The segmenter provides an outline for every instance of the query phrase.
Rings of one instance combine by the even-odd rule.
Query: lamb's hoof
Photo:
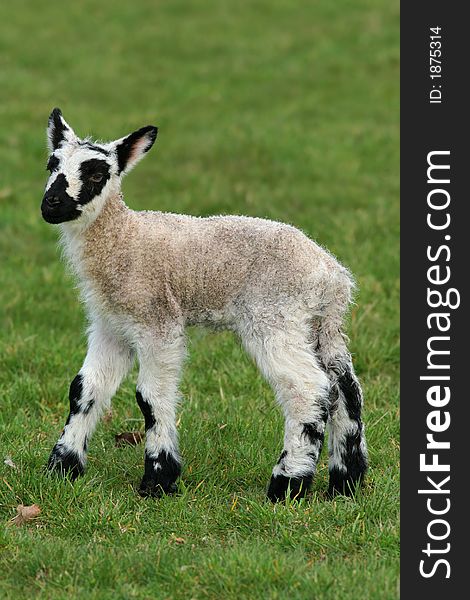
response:
[[[329,482],[328,497],[332,499],[339,495],[351,497],[354,496],[359,487],[362,485],[365,475],[365,470],[360,473],[355,473],[352,475],[347,472],[344,472],[336,468],[332,468],[329,473]]]
[[[146,451],[145,460],[145,467],[144,474],[139,489],[139,494],[144,497],[152,497],[159,498],[165,495],[172,494],[177,491],[177,487],[176,482],[181,472],[181,466],[179,461],[168,451],[162,450],[155,456],[149,456]]]
[[[48,471],[53,472],[63,477],[69,477],[72,481],[83,474],[85,470],[85,466],[77,453],[71,450],[68,450],[61,446],[56,445],[53,449],[49,458],[47,466]]]
[[[312,476],[298,477],[294,477],[290,478],[284,475],[272,476],[271,478],[267,493],[268,497],[273,503],[285,500],[287,495],[293,500],[301,498],[305,496],[312,482]]]
[[[160,498],[165,495],[173,494],[177,492],[177,487],[176,483],[167,484],[163,485],[154,480],[149,480],[144,477],[142,481],[138,490],[139,495],[143,497],[147,497]]]

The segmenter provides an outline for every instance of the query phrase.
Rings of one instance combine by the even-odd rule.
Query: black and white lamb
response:
[[[273,469],[267,495],[273,501],[304,496],[314,475],[328,424],[330,494],[352,492],[367,470],[367,451],[361,414],[363,398],[341,327],[350,303],[353,283],[349,272],[329,253],[292,226],[263,219],[234,216],[197,217],[159,212],[136,212],[127,207],[121,195],[121,180],[155,143],[158,129],[150,125],[114,142],[100,143],[79,139],[57,108],[48,118],[49,174],[41,209],[47,223],[60,224],[61,240],[68,261],[77,278],[90,322],[87,354],[81,369],[70,386],[70,412],[63,431],[50,456],[49,468],[74,478],[84,472],[88,443],[100,416],[137,358],[139,365],[136,398],[146,423],[145,469],[139,493],[154,496],[174,491],[181,467],[175,416],[178,402],[178,385],[185,354],[185,326],[196,324],[227,328],[235,332],[273,389],[286,418],[283,451]]]

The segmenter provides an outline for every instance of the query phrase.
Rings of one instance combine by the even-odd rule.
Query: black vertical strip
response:
[[[468,517],[468,435],[469,409],[468,392],[464,387],[466,370],[468,323],[468,214],[469,195],[466,185],[470,154],[466,141],[469,131],[469,112],[466,97],[469,28],[464,14],[466,3],[428,0],[420,2],[401,2],[401,335],[402,339],[401,366],[401,473],[401,598],[405,600],[419,598],[433,599],[460,597],[466,594]],[[427,288],[446,294],[451,288],[459,291],[461,304],[458,308],[429,307],[427,297]],[[427,179],[427,154],[434,151],[450,151],[449,155],[436,156],[435,163],[450,164],[450,171],[434,171],[436,178],[450,178],[450,184],[429,183]],[[428,369],[428,341],[433,336],[449,336],[449,340],[434,342],[436,348],[450,351],[450,355],[438,355],[434,362],[440,365],[450,365],[449,369]],[[450,442],[450,449],[427,449],[429,427],[444,423],[446,411],[451,416],[450,426],[434,436],[435,441]],[[428,193],[434,189],[445,189],[451,199],[448,209],[438,211],[428,208]],[[437,385],[443,397],[445,385],[449,387],[451,396],[446,406],[432,407],[427,399],[428,390]],[[450,465],[450,471],[424,471],[420,466],[420,454],[424,455],[428,465],[436,454],[439,465]],[[440,61],[441,78],[431,79],[430,54],[435,49],[441,49]],[[431,284],[428,278],[428,268],[440,265],[440,280],[450,272],[450,281],[442,284]],[[439,332],[436,319],[426,320],[433,313],[447,314],[451,324],[448,332]],[[444,223],[447,212],[450,216],[449,228],[434,231],[426,222],[430,212],[436,223]],[[441,45],[431,46],[431,28],[439,27]],[[420,380],[421,376],[449,376],[451,380]],[[430,103],[430,92],[438,100],[438,89],[442,94],[441,102]],[[432,197],[443,202],[446,193],[438,192]],[[432,256],[440,255],[433,262],[427,256],[428,246]],[[441,514],[431,514],[429,509],[448,512]],[[451,303],[455,305],[456,293],[451,295]],[[438,272],[434,270],[430,275],[435,278]],[[428,491],[419,495],[418,490]]]

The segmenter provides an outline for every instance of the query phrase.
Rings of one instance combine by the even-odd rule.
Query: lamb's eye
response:
[[[94,183],[98,183],[102,181],[103,177],[103,174],[101,173],[96,173],[90,176],[90,181]]]

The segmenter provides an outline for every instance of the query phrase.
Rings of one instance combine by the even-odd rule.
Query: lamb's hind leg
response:
[[[138,356],[140,367],[136,395],[137,402],[145,419],[146,438],[144,474],[138,492],[143,496],[159,496],[176,491],[176,481],[181,471],[181,461],[179,456],[176,423],[176,410],[178,398],[178,386],[182,364],[185,354],[184,334],[175,331],[170,338],[149,338],[138,346]]]
[[[328,414],[329,382],[325,372],[320,366],[303,333],[285,333],[278,330],[276,334],[269,333],[267,337],[250,337],[243,340],[246,348],[255,359],[259,367],[274,389],[285,416],[285,432],[283,450],[277,463],[273,469],[267,495],[273,502],[285,499],[289,489],[291,498],[303,497],[308,490],[316,470],[323,443],[326,422]]]
[[[338,362],[334,371],[336,383],[332,388],[332,410],[328,425],[329,437],[329,494],[333,496],[338,493],[348,495],[353,494],[358,485],[363,481],[368,465],[367,451],[364,428],[361,415],[363,403],[362,391],[353,369],[350,359],[346,358],[343,362]]]
[[[363,480],[368,466],[367,450],[364,427],[362,419],[363,397],[362,390],[354,371],[351,356],[346,345],[346,339],[337,324],[325,321],[320,329],[318,350],[327,370],[331,382],[330,403],[330,417],[328,423],[329,472],[329,494],[333,496],[338,493],[347,495],[351,495]]]
[[[48,464],[49,469],[64,475],[68,474],[73,479],[82,474],[85,468],[87,448],[88,443],[102,412],[110,403],[112,397],[132,365],[132,354],[128,346],[123,343],[117,338],[101,323],[95,322],[90,329],[87,355],[83,365],[78,374],[71,383],[69,393],[70,411],[62,433],[51,453]]]

